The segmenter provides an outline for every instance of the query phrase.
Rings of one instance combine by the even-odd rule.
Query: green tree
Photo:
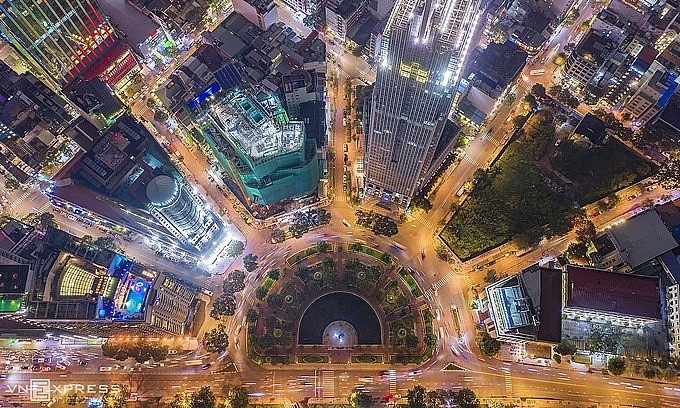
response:
[[[585,260],[586,258],[588,248],[586,243],[582,242],[571,242],[568,246],[565,253],[569,259],[578,259]]]
[[[607,365],[607,370],[613,375],[619,376],[625,372],[626,366],[625,360],[623,358],[616,356],[609,358]]]
[[[228,257],[235,258],[241,255],[243,252],[245,248],[245,244],[241,241],[237,240],[233,240],[228,243],[226,250],[226,254]]]
[[[456,402],[460,408],[475,408],[479,407],[479,401],[475,393],[471,389],[467,388],[462,388],[456,395]]]
[[[107,249],[110,250],[115,251],[117,248],[116,242],[114,237],[107,236],[105,237],[97,237],[92,243],[93,246],[103,249]]]
[[[514,117],[513,116],[512,121],[514,128],[521,128],[524,124],[526,121],[528,116],[526,115],[518,115]]]
[[[257,321],[258,317],[258,313],[254,308],[253,310],[252,308],[248,310],[246,315],[247,321],[253,323]]]
[[[251,253],[250,253],[244,257],[243,262],[244,267],[246,271],[250,272],[254,271],[257,267],[258,266],[257,259],[258,261],[258,256]]]
[[[240,270],[234,270],[228,274],[223,283],[223,289],[224,293],[229,294],[234,294],[239,292],[245,289],[245,273]]]
[[[501,102],[504,106],[510,106],[515,102],[517,97],[515,93],[509,92],[504,97]]]
[[[5,186],[8,190],[13,191],[19,188],[20,187],[20,183],[19,182],[16,178],[7,176],[5,180]]]
[[[539,98],[545,98],[547,95],[545,86],[539,83],[537,83],[532,86],[531,91],[532,94]]]
[[[102,396],[102,403],[104,408],[124,408],[129,397],[129,390],[127,386],[123,385],[119,385],[118,390],[114,391],[109,390],[104,394]]]
[[[273,243],[280,243],[285,241],[286,237],[286,235],[284,231],[280,229],[276,228],[272,230],[271,238]]]
[[[203,386],[197,392],[192,393],[191,398],[191,408],[215,408],[216,398],[213,392],[209,386]]]
[[[665,189],[670,190],[674,190],[680,188],[680,159],[676,158],[669,158],[660,166],[657,174],[657,178],[661,186]]]
[[[567,57],[565,53],[561,52],[557,54],[554,60],[554,63],[558,66],[564,66],[566,63]]]
[[[484,278],[484,282],[485,282],[488,284],[490,284],[496,281],[497,279],[497,274],[495,270],[494,269],[490,269],[489,271],[488,269]]]
[[[82,237],[81,237],[80,241],[81,245],[88,246],[92,245],[94,239],[92,235],[87,235],[87,234]]]
[[[71,393],[67,394],[64,394],[62,400],[63,403],[70,406],[74,406],[84,402],[85,401],[85,397],[80,393]]]
[[[418,337],[412,333],[408,333],[404,339],[405,344],[406,348],[407,348],[411,350],[415,350],[417,348],[418,344]]]
[[[529,111],[533,111],[537,109],[538,107],[538,103],[535,96],[533,94],[529,93],[524,96],[523,101],[526,105],[527,110]]]
[[[226,316],[234,316],[236,308],[236,303],[234,295],[229,293],[224,293],[213,301],[212,308],[210,315],[213,319],[220,320]]]
[[[562,355],[573,355],[576,353],[577,349],[572,343],[567,340],[563,340],[559,345],[555,346],[554,351],[559,354]]]
[[[659,373],[659,371],[656,367],[650,366],[648,366],[644,369],[643,374],[646,378],[651,379],[655,378]]]
[[[317,251],[320,253],[324,253],[328,252],[331,248],[331,245],[327,242],[322,240],[322,241],[317,242]]]
[[[582,243],[586,243],[592,241],[596,237],[597,233],[596,229],[592,221],[582,216],[576,223],[575,230],[577,241]]]
[[[372,398],[370,394],[360,391],[355,391],[349,395],[349,402],[352,408],[371,408],[373,404]]]
[[[154,116],[153,117],[156,122],[162,122],[160,123],[167,121],[169,118],[168,114],[163,110],[159,109],[154,112]]]
[[[280,277],[280,273],[279,269],[272,269],[267,272],[268,279],[269,278],[273,280],[278,280]]]
[[[476,340],[477,345],[479,346],[483,354],[487,356],[493,356],[497,355],[500,351],[501,347],[501,343],[497,340],[493,338],[484,330],[483,330],[478,333]]]
[[[248,408],[249,399],[247,389],[241,386],[237,386],[230,389],[228,393],[227,399],[231,408]]]
[[[191,408],[191,395],[186,393],[179,393],[175,395],[173,399],[168,406],[170,408]]]
[[[227,333],[224,325],[220,324],[215,328],[205,333],[202,340],[202,344],[206,351],[210,353],[217,353],[225,351],[228,347],[229,342]]]
[[[426,389],[422,386],[418,385],[411,389],[407,391],[407,408],[427,408],[425,403],[426,393],[427,395]]]

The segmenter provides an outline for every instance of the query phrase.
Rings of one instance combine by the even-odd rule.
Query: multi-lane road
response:
[[[578,31],[579,22],[559,31],[539,56],[529,62],[515,90],[518,97],[515,106],[502,106],[481,133],[489,132],[489,136],[473,140],[461,160],[447,171],[431,212],[415,214],[400,226],[400,233],[392,238],[377,236],[354,225],[354,210],[345,199],[342,191],[344,127],[342,122],[344,104],[344,79],[361,78],[372,83],[376,75],[364,60],[353,56],[338,45],[328,42],[328,49],[338,70],[338,86],[328,86],[334,110],[331,120],[335,137],[333,145],[336,155],[332,192],[336,199],[330,208],[333,215],[331,223],[302,238],[275,245],[269,242],[269,230],[255,228],[247,222],[233,196],[208,173],[208,157],[194,147],[186,146],[161,124],[154,122],[152,113],[140,101],[132,109],[137,116],[152,122],[160,140],[175,144],[185,158],[181,166],[190,182],[198,187],[212,206],[243,233],[248,243],[247,252],[253,252],[261,257],[259,270],[249,276],[246,290],[238,296],[239,309],[228,325],[230,340],[229,356],[239,371],[231,373],[218,372],[221,365],[215,356],[200,361],[213,361],[211,367],[187,366],[185,361],[202,357],[197,353],[171,357],[165,367],[143,368],[139,371],[116,369],[100,373],[99,367],[115,366],[115,362],[100,360],[87,366],[70,366],[66,377],[60,371],[40,372],[12,371],[0,385],[6,402],[23,397],[19,391],[33,379],[48,379],[63,390],[64,385],[126,383],[138,397],[170,396],[180,391],[190,391],[208,383],[218,390],[227,385],[242,384],[248,387],[252,398],[263,402],[321,397],[343,399],[354,389],[365,389],[378,395],[403,394],[416,383],[431,388],[472,388],[481,396],[538,397],[642,406],[680,406],[680,388],[652,382],[608,377],[599,373],[588,373],[565,364],[555,367],[479,358],[474,353],[474,321],[469,311],[468,288],[481,283],[483,273],[474,269],[503,248],[466,263],[447,264],[439,260],[434,251],[439,221],[446,216],[451,204],[459,199],[455,194],[477,169],[486,167],[507,141],[511,125],[505,121],[511,109],[517,110],[522,98],[537,78],[548,87],[555,69],[551,57]],[[392,254],[401,264],[411,267],[433,310],[437,310],[436,332],[443,332],[434,358],[415,372],[413,367],[399,369],[394,377],[380,375],[382,369],[357,365],[335,366],[301,365],[275,368],[258,366],[249,361],[245,354],[244,314],[252,304],[256,278],[267,268],[283,260],[287,255],[313,244],[320,239],[318,234],[324,234],[330,241],[347,243],[357,240],[367,241]],[[544,242],[539,249],[520,258],[511,255],[500,258],[494,268],[502,272],[514,272],[542,257],[560,254],[571,238],[567,236]],[[15,191],[8,195],[12,213],[18,216],[49,209],[46,198],[37,191]],[[623,201],[613,209],[593,220],[599,228],[628,217],[646,198],[657,199],[664,193],[657,189],[631,201]],[[124,244],[126,252],[150,266],[187,275],[179,266],[155,255],[136,241]],[[107,235],[100,231],[57,213],[58,224],[76,235]],[[280,19],[304,36],[310,31],[283,5],[279,10]],[[452,306],[459,309],[464,338],[459,340],[453,330]],[[219,294],[221,279],[211,279],[200,283]],[[537,67],[546,67],[546,76],[530,77],[526,74]],[[457,371],[442,371],[451,361],[464,369]],[[349,147],[353,159],[361,156],[353,142]],[[580,22],[587,18],[589,5],[584,2]],[[394,240],[408,249],[404,252],[391,245]],[[160,85],[169,74],[169,69],[155,81]],[[213,327],[215,322],[208,321],[203,330]],[[193,46],[183,58],[196,50]],[[350,222],[349,228],[343,222],[343,218]],[[237,261],[229,270],[241,265]]]

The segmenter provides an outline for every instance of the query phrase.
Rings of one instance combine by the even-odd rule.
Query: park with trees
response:
[[[585,258],[586,243],[594,237],[591,230],[583,227],[586,218],[578,207],[603,199],[603,207],[611,208],[620,200],[615,192],[654,174],[656,167],[637,155],[616,139],[610,140],[602,146],[592,146],[570,138],[564,139],[556,147],[554,141],[557,116],[551,109],[542,109],[530,114],[519,131],[488,170],[478,169],[471,180],[472,190],[463,203],[457,207],[440,235],[449,248],[462,260],[470,259],[511,240],[521,249],[535,246],[542,238],[566,234],[574,228],[583,228],[578,242],[567,250],[575,258]],[[532,92],[538,100],[547,93],[544,87],[533,87]]]
[[[379,363],[420,363],[431,356],[436,345],[431,313],[427,309],[423,309],[426,305],[422,292],[408,270],[396,264],[390,255],[355,242],[346,246],[321,242],[291,255],[283,265],[278,265],[266,272],[255,291],[258,302],[245,314],[248,325],[248,355],[258,363],[284,364],[291,363],[348,362]],[[320,307],[314,302],[327,294],[354,294],[369,304],[382,324],[379,335],[382,339],[382,348],[359,346],[352,350],[352,355],[329,355],[325,344],[300,344],[298,326],[308,308]]]

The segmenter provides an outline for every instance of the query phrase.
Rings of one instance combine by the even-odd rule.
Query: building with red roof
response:
[[[662,295],[660,279],[656,277],[610,272],[606,270],[574,265],[567,265],[564,283],[564,304],[563,313],[570,319],[583,320],[589,318],[594,321],[606,322],[617,325],[646,324],[656,322],[662,319]]]

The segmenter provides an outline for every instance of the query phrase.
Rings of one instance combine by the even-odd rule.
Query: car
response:
[[[102,366],[104,367],[100,367],[99,370],[101,372],[109,372],[113,370],[113,368],[109,366]]]
[[[88,363],[87,361],[83,360],[79,360],[78,363],[78,365],[87,365]]]
[[[28,370],[30,367],[26,365],[22,366],[20,366],[20,369],[23,370]]]
[[[204,364],[200,367],[204,370],[208,369],[211,365],[211,363],[207,363],[205,364]]]
[[[415,370],[409,373],[409,376],[413,376],[422,374],[422,370],[421,370],[417,369],[419,370]]]
[[[646,190],[649,191],[654,191],[652,190],[656,189],[657,186],[655,185],[651,185],[647,187]]]
[[[559,146],[562,140],[563,139],[558,139],[555,143],[554,145],[557,147],[558,146]]]
[[[171,355],[179,354],[178,353],[178,351],[174,349],[170,349],[169,351],[168,349],[168,354]],[[211,294],[212,296],[212,293]]]
[[[343,150],[346,154],[348,151],[348,144],[344,143],[346,144],[343,144]]]
[[[62,370],[66,370],[66,366],[60,363],[58,363],[54,366],[58,369],[64,371]]]
[[[36,371],[41,371],[41,367],[37,365],[33,365],[31,368],[31,371],[38,372]]]

